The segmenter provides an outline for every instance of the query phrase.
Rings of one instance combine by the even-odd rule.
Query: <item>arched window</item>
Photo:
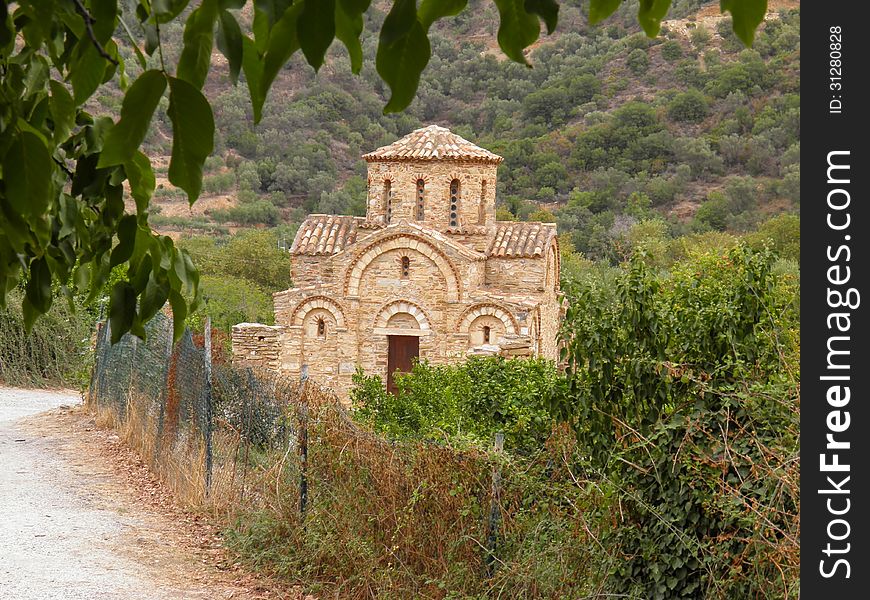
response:
[[[409,277],[410,261],[409,256],[403,256],[401,259],[401,276],[404,280]]]
[[[485,344],[489,344],[491,340],[491,328],[488,326],[484,326],[483,329],[483,341]]]
[[[383,201],[385,213],[385,220],[386,224],[390,224],[392,213],[392,197],[391,180],[384,180],[383,197]]]
[[[450,186],[450,218],[449,223],[452,228],[458,226],[459,199],[460,197],[460,183],[458,179],[452,179]]]
[[[479,205],[478,224],[485,224],[486,220],[486,207],[487,185],[487,180],[483,179],[481,183],[481,196]]]
[[[425,214],[425,183],[423,179],[418,179],[416,184],[417,188],[416,220],[423,221]]]
[[[317,336],[322,338],[326,336],[326,324],[324,318],[319,318],[317,322]]]

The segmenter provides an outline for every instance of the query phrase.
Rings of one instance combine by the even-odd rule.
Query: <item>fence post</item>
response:
[[[102,392],[101,387],[98,381],[101,373],[101,357],[104,345],[103,340],[106,328],[108,324],[108,320],[104,321],[104,303],[100,304],[100,314],[97,323],[94,352],[94,363],[92,367],[91,376],[88,393],[88,404],[94,406],[99,403],[98,397]]]
[[[205,375],[204,390],[205,412],[205,429],[204,433],[205,441],[205,498],[209,497],[212,480],[213,456],[212,441],[213,419],[212,374],[212,341],[211,337],[212,331],[210,317],[206,317],[204,331],[204,369]]]
[[[91,380],[88,384],[88,404],[92,406],[96,403],[99,404],[96,395],[100,393],[99,387],[97,380],[100,375],[100,355],[103,350],[102,338],[108,319],[103,323],[105,316],[105,305],[100,301],[100,317],[97,321],[97,329],[94,339],[94,363],[91,369]]]
[[[308,495],[307,466],[308,452],[308,432],[307,428],[308,414],[308,410],[306,394],[306,387],[308,376],[308,365],[303,365],[301,370],[300,383],[300,424],[298,444],[299,444],[300,462],[300,519],[304,525],[305,514],[307,505]]]
[[[493,466],[492,479],[491,502],[489,521],[489,531],[487,543],[487,553],[485,559],[486,572],[488,579],[493,576],[495,569],[495,553],[498,537],[498,531],[501,518],[500,500],[501,484],[502,475],[500,461]],[[494,450],[498,461],[503,450],[504,440],[504,435],[501,431],[495,434]]]
[[[136,356],[138,345],[138,338],[131,334],[124,334],[128,335],[131,343],[131,349],[130,372],[129,383],[125,397],[125,401],[124,420],[129,419],[131,414],[134,409],[134,404],[132,400],[132,396],[134,392],[134,380],[138,381],[135,376],[136,374]]]
[[[161,449],[166,408],[169,392],[169,381],[172,364],[173,339],[174,335],[172,323],[166,318],[163,322],[167,337],[165,348],[163,383],[159,399],[158,426],[153,459],[155,465],[156,465]]]

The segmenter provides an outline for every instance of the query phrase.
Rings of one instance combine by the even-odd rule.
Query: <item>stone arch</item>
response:
[[[487,315],[492,316],[500,320],[504,325],[506,334],[516,334],[519,330],[518,323],[508,310],[494,303],[480,303],[472,306],[467,309],[460,318],[457,329],[458,333],[468,333],[471,325],[474,320],[481,316]]]
[[[388,323],[393,316],[403,312],[409,314],[416,320],[419,330],[424,331],[432,330],[429,319],[422,307],[412,302],[404,300],[394,300],[383,306],[378,312],[374,320],[374,328],[387,328]]]
[[[309,297],[301,301],[293,311],[289,320],[290,325],[303,325],[305,319],[309,312],[316,309],[322,309],[331,313],[338,328],[346,328],[346,323],[343,310],[340,304],[331,298],[325,296],[320,295]]]
[[[545,275],[545,285],[547,289],[552,289],[557,292],[560,290],[561,264],[561,259],[557,241],[554,239],[550,245],[546,256]]]
[[[444,277],[446,282],[448,301],[458,301],[461,291],[461,280],[455,266],[448,257],[429,241],[417,236],[408,234],[400,234],[386,237],[371,244],[349,264],[345,281],[345,296],[358,296],[361,279],[366,269],[373,260],[382,254],[391,250],[400,249],[407,249],[414,250],[432,260]]]

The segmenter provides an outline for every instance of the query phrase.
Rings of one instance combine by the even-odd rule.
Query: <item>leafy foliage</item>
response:
[[[799,553],[797,510],[799,489],[797,469],[799,408],[797,375],[798,331],[794,282],[772,274],[772,256],[739,246],[725,255],[711,253],[677,264],[668,277],[652,277],[639,256],[618,281],[616,298],[589,287],[574,292],[563,327],[568,382],[566,395],[555,398],[554,409],[574,426],[578,440],[590,458],[587,468],[619,493],[623,520],[610,539],[622,557],[612,572],[611,592],[651,598],[791,597],[798,580]]]
[[[496,432],[504,432],[507,446],[514,450],[528,451],[539,447],[549,434],[552,425],[546,402],[558,380],[555,365],[545,360],[506,359],[499,357],[472,357],[458,365],[432,365],[424,361],[416,364],[410,373],[396,375],[397,395],[387,393],[379,376],[367,376],[359,370],[354,376],[354,386],[351,395],[358,417],[386,434],[397,437],[452,438],[466,438],[488,445]]]
[[[0,383],[5,385],[26,386],[51,386],[80,387],[87,385],[93,360],[92,351],[88,343],[97,320],[94,310],[78,305],[74,311],[65,301],[55,302],[43,318],[37,321],[29,335],[25,334],[24,318],[19,303],[23,294],[19,288],[10,292],[11,305],[5,310],[0,311]]]
[[[273,81],[298,49],[313,68],[319,69],[333,40],[338,38],[349,51],[352,72],[361,72],[364,15],[372,10],[367,0],[255,2],[249,35],[240,25],[235,11],[247,3],[204,0],[191,11],[187,0],[164,2],[101,0],[31,0],[15,3],[0,2],[0,59],[3,65],[0,87],[3,93],[0,163],[3,173],[0,225],[0,305],[5,305],[7,292],[23,279],[29,281],[22,307],[26,327],[51,307],[50,282],[58,282],[67,296],[101,289],[113,265],[127,264],[127,276],[113,291],[110,311],[115,339],[128,331],[144,337],[143,325],[168,299],[179,322],[198,304],[198,276],[190,260],[169,238],[154,234],[147,220],[156,177],[149,159],[139,151],[153,118],[171,121],[171,158],[167,178],[194,202],[202,191],[203,165],[213,150],[215,125],[212,107],[202,91],[209,74],[214,44],[226,56],[229,78],[234,84],[243,71],[256,123],[262,119],[265,100]],[[460,15],[466,7],[465,1],[441,3],[398,0],[381,25],[376,61],[377,71],[393,92],[385,111],[401,111],[411,102],[431,55],[430,28],[438,19]],[[494,0],[500,16],[498,43],[510,59],[527,65],[525,50],[539,38],[542,21],[550,34],[556,29],[559,6],[554,0]],[[105,83],[116,78],[124,92],[119,120],[94,116],[85,106]],[[722,5],[734,15],[735,33],[747,42],[764,13],[764,0]],[[641,2],[638,18],[648,35],[655,35],[671,1]],[[183,39],[174,74],[160,35],[184,21]],[[597,21],[616,11],[617,2],[595,3],[590,17]],[[127,214],[123,201],[125,180],[136,203],[136,214]],[[140,40],[129,26],[134,13],[139,23]],[[136,70],[142,71],[131,85],[128,78]],[[162,101],[168,88],[168,106]]]

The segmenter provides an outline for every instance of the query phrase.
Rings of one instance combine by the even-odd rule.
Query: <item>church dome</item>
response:
[[[391,144],[384,146],[362,156],[367,162],[388,161],[447,160],[468,161],[498,164],[502,162],[503,158],[470,142],[446,128],[434,124],[415,130]]]

